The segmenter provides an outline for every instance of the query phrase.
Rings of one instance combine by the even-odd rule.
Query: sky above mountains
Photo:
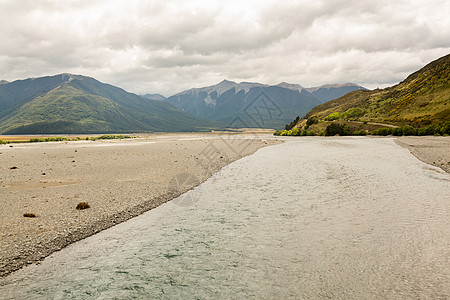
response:
[[[395,1],[375,0],[269,1],[188,1],[184,0],[162,1],[40,0],[0,0],[0,79],[13,80],[68,72],[90,76],[137,93],[159,93],[168,96],[189,88],[214,85],[225,78],[238,82],[245,81],[276,84],[282,81],[301,84],[306,87],[332,83],[354,82],[369,88],[383,87],[397,83],[429,62],[450,52],[450,0],[407,0]]]

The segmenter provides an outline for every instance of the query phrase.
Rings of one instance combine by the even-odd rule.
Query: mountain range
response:
[[[351,91],[366,89],[356,84],[330,85],[312,88],[304,88],[300,85],[283,82],[276,85],[268,85],[259,83],[245,82],[237,83],[232,81],[224,80],[216,85],[207,87],[190,89],[169,97],[165,101],[186,112],[198,117],[221,122],[226,127],[253,127],[276,128],[281,126],[296,116],[305,114],[312,108],[329,100],[341,96]]]
[[[402,126],[409,125],[421,127],[450,121],[450,54],[434,61],[410,75],[406,79],[394,86],[382,89],[377,89],[369,91],[354,91],[343,96],[315,107],[304,116],[303,120],[316,116],[319,120],[340,120],[357,119],[363,121],[385,123]]]
[[[218,128],[215,122],[200,119],[188,114],[166,102],[147,99],[125,91],[117,87],[97,81],[96,79],[80,75],[60,74],[60,75],[5,82],[0,85],[0,133],[5,134],[80,133],[140,132],[159,131],[203,131]]]

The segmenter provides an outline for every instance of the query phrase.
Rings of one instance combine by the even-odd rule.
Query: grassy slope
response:
[[[17,127],[35,125],[46,123],[47,124],[62,125],[66,121],[74,126],[78,125],[90,131],[98,132],[123,131],[130,127],[142,130],[145,130],[145,125],[123,113],[118,105],[109,99],[98,96],[86,94],[69,86],[62,86],[62,87],[34,99],[26,103],[12,113],[5,122],[1,122],[0,132],[11,130]]]
[[[3,114],[0,118],[0,133],[16,134],[49,133],[84,133],[117,132],[168,131],[200,131],[218,127],[212,122],[200,120],[164,102],[145,99],[116,87],[99,82],[92,78],[79,76],[68,81],[64,74],[56,76],[15,82],[12,86],[0,90],[0,104],[4,105],[2,110]]]
[[[395,86],[385,89],[369,91],[358,91],[352,92],[340,98],[315,107],[304,118],[316,116],[322,119],[331,114],[337,112],[343,113],[352,108],[359,108],[364,110],[364,115],[359,118],[360,120],[401,125],[405,125],[409,124],[413,125],[424,126],[430,124],[450,121],[450,55],[447,55],[429,64],[420,70],[412,74],[402,82]]]

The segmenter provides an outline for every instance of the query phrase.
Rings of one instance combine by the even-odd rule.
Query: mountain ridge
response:
[[[210,86],[185,90],[167,98],[165,101],[197,117],[218,121],[227,124],[238,118],[248,127],[260,127],[262,123],[256,122],[253,116],[248,111],[250,108],[256,110],[258,105],[251,107],[263,93],[265,98],[265,102],[262,106],[267,105],[262,110],[266,109],[274,111],[278,110],[278,115],[269,114],[270,118],[264,126],[278,127],[299,114],[305,113],[315,106],[324,102],[321,98],[316,96],[300,85],[284,82],[275,85],[271,85],[254,82],[243,82],[239,83],[225,79],[218,83]],[[363,88],[355,84],[353,89],[358,89]],[[267,107],[268,102],[272,108]]]
[[[163,101],[146,99],[117,87],[107,84],[86,76],[65,73],[56,75],[15,81],[0,86],[0,133],[20,134],[25,133],[48,133],[131,132],[154,131],[194,131],[205,130],[218,127],[214,122],[198,119],[178,109]],[[34,132],[38,127],[40,132]]]

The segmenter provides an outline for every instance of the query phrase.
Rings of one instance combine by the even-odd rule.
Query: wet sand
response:
[[[397,144],[410,150],[410,152],[420,160],[429,164],[433,165],[442,169],[445,171],[450,173],[450,137],[440,137],[428,136],[422,137],[410,136],[401,137],[395,140]]]
[[[89,141],[0,145],[0,198],[2,209],[0,209],[0,278],[26,265],[40,260],[52,253],[74,242],[134,217],[174,198],[193,188],[210,177],[224,166],[240,158],[251,154],[260,148],[277,142],[263,139],[270,136],[201,134],[158,134],[146,138],[125,140]],[[88,202],[91,208],[83,210],[76,210],[78,202]],[[38,217],[32,218],[24,217],[24,213],[33,213]]]

